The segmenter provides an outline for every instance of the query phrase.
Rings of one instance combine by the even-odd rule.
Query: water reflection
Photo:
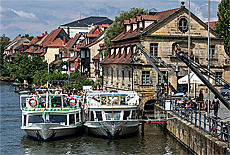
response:
[[[0,106],[1,110],[1,154],[57,154],[192,154],[159,126],[155,124],[145,124],[145,132],[144,137],[142,137],[140,128],[138,133],[134,135],[119,139],[106,139],[85,134],[73,136],[67,138],[50,141],[42,141],[38,140],[28,137],[24,131],[20,129],[21,123],[21,113],[19,105],[19,95],[13,92],[13,90],[9,89],[9,84],[1,83],[1,102]]]

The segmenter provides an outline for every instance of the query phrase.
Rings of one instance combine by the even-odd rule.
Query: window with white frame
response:
[[[215,81],[216,85],[221,85],[222,83],[222,72],[216,72],[216,80]]]
[[[142,71],[142,84],[145,85],[149,85],[150,83],[150,71]]]
[[[158,43],[150,43],[150,55],[156,57],[158,56]]]
[[[81,50],[81,58],[85,58],[85,50]]]
[[[74,63],[70,63],[70,70],[73,71],[74,71],[74,67],[75,67]]]
[[[210,50],[209,48],[210,54],[210,56],[209,54],[210,58],[215,58],[215,45],[210,45]]]

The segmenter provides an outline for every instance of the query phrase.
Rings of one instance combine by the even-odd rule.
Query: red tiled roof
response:
[[[73,39],[72,37],[68,43],[68,47],[72,48],[73,46],[80,37],[81,35],[80,34],[76,34]]]
[[[41,50],[37,50],[33,53],[36,54],[41,54],[43,52],[43,48],[39,49]]]
[[[62,47],[64,45],[64,41],[62,39],[58,38],[56,39],[48,45],[46,46],[51,47]]]
[[[86,47],[90,47],[94,45],[103,40],[103,38],[100,39],[96,41],[91,42],[93,43],[87,45]]]
[[[91,37],[97,37],[99,35],[97,34],[87,34],[86,36],[90,38]]]
[[[116,53],[116,52],[115,50],[112,56],[109,56],[109,55],[99,63],[107,64],[116,63],[126,63],[124,64],[129,63],[133,62],[132,61],[132,53],[133,52],[129,51],[128,55],[125,56],[125,53],[127,53],[125,50],[121,56],[119,55],[121,54],[117,54],[114,58],[114,56]]]
[[[156,20],[161,16],[157,15],[142,15],[141,18],[142,16],[142,20],[148,21],[152,21]]]
[[[141,16],[138,16],[136,17],[137,21],[141,21]]]
[[[98,60],[100,59],[100,53],[99,53],[92,58],[94,61],[95,59]]]
[[[220,23],[217,21],[215,22],[209,22],[209,24],[210,28],[214,30],[215,26],[216,23]],[[204,24],[208,25],[208,23],[206,23]]]
[[[78,57],[76,56],[69,58],[68,61],[72,62],[73,61],[78,61],[80,57],[80,54]],[[75,59],[76,59],[77,60],[75,60]]]
[[[125,24],[130,24],[130,20],[124,20],[124,24],[127,25]]]
[[[61,56],[65,57],[69,57],[69,48],[67,47],[61,47],[60,49],[60,53],[61,51],[63,55]]]
[[[109,27],[111,25],[107,24],[102,24],[102,27]]]
[[[136,18],[130,18],[130,23],[137,23]]]
[[[53,30],[52,30],[50,34],[43,40],[42,44],[45,46],[49,45],[50,44],[55,40],[57,36],[63,29],[61,28]]]
[[[27,45],[25,46],[31,45],[31,43],[23,43],[23,45]]]

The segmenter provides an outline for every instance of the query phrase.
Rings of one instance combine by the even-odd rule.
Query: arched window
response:
[[[179,21],[179,30],[184,33],[188,31],[188,22],[186,18],[181,18]]]

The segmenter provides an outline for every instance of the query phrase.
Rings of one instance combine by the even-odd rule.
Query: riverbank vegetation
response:
[[[93,81],[88,79],[86,76],[82,76],[78,70],[76,69],[75,73],[70,73],[70,77],[69,78],[67,73],[61,73],[61,70],[57,71],[55,71],[51,68],[49,68],[49,73],[48,70],[48,64],[47,62],[42,60],[43,59],[39,56],[33,57],[34,58],[29,57],[27,53],[21,53],[23,54],[18,54],[13,61],[5,60],[2,66],[1,78],[5,77],[9,77],[19,83],[24,83],[24,80],[26,80],[28,84],[33,84],[38,86],[42,86],[46,84],[47,82],[52,83],[53,80],[58,80],[65,81],[63,85],[63,89],[68,92],[74,88],[77,90],[82,90],[82,86],[87,85],[94,86],[92,87],[96,88],[96,86]]]

